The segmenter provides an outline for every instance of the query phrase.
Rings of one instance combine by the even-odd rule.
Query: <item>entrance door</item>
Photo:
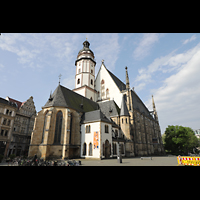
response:
[[[111,152],[111,145],[107,139],[105,142],[105,158],[110,158]]]

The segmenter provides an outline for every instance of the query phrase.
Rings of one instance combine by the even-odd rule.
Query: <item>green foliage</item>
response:
[[[188,127],[176,126],[168,126],[165,131],[163,138],[163,142],[166,152],[177,155],[179,154],[184,155],[188,155],[188,153],[194,153],[193,150],[199,145],[198,140],[194,133],[192,129]]]

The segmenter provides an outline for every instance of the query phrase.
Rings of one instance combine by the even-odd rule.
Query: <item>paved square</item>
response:
[[[134,158],[122,158],[122,163],[118,163],[117,159],[112,159],[98,160],[80,159],[81,161],[82,166],[176,166],[178,165],[177,158],[176,156],[170,156],[172,157],[165,156],[161,156],[159,157],[152,157],[152,160],[146,157],[145,156],[143,160],[142,161],[140,157]]]

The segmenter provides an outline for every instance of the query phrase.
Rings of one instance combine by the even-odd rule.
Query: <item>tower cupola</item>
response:
[[[94,82],[95,84],[95,69],[96,63],[95,59],[94,54],[90,48],[90,44],[87,40],[83,42],[83,47],[78,53],[77,58],[75,62],[76,69],[75,82],[75,88],[73,91],[77,92],[77,93],[86,97],[94,101],[96,101],[96,93]]]

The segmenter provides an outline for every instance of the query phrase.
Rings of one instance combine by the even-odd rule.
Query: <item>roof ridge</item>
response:
[[[121,91],[125,89],[126,89],[126,85],[115,75],[109,70],[106,68],[106,69],[115,83],[119,89]]]

